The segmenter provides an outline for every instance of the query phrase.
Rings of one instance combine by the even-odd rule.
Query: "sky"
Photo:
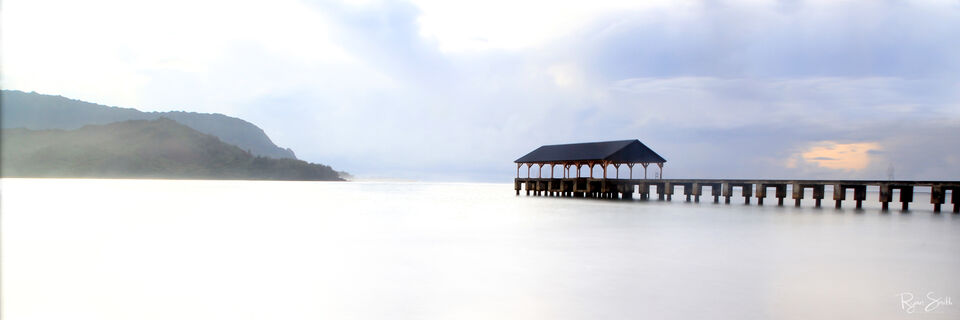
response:
[[[302,160],[327,164],[361,178],[442,181],[508,181],[516,175],[514,160],[541,145],[637,138],[667,159],[665,178],[960,179],[960,0],[926,1],[863,0],[781,1],[439,1],[218,1],[4,0],[0,9],[0,84],[3,88],[59,95],[95,103],[154,111],[178,110],[227,114],[259,125],[279,146],[292,148]]]

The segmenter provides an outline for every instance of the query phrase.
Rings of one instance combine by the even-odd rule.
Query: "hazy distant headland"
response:
[[[0,119],[0,128],[22,128],[38,130],[47,129],[77,129],[87,125],[103,124],[131,120],[153,120],[161,117],[171,119],[203,133],[212,135],[229,144],[235,145],[256,155],[268,157],[297,159],[293,151],[276,146],[260,128],[253,124],[244,120],[219,114],[210,114],[178,111],[166,112],[143,112],[136,109],[113,107],[71,99],[60,96],[48,95],[11,90],[2,90],[2,119]]]
[[[221,179],[312,180],[343,180],[340,173],[325,165],[309,163],[296,158],[292,150],[277,147],[260,128],[244,120],[219,114],[206,114],[186,112],[144,112],[134,109],[111,107],[55,96],[4,90],[2,94],[2,135],[0,173],[5,177],[146,178]]]

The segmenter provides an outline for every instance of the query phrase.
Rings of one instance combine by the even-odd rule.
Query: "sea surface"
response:
[[[763,207],[743,205],[742,198],[734,197],[731,205],[685,202],[678,196],[672,202],[600,200],[515,196],[512,184],[354,182],[306,182],[4,179],[0,181],[2,224],[2,319],[697,319],[960,319],[960,214],[932,213],[927,195],[918,193],[909,213],[881,213],[875,200],[865,202],[865,210],[854,210],[850,200],[838,211],[828,199],[819,210],[807,199],[802,208],[777,207],[771,197]]]

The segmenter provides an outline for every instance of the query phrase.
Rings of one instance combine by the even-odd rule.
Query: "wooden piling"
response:
[[[759,183],[757,184],[756,185],[756,192],[755,196],[757,197],[757,202],[758,206],[763,206],[765,197],[766,197],[766,191],[767,187],[765,184]]]
[[[795,207],[800,207],[801,205],[801,200],[803,199],[804,195],[804,186],[798,183],[794,183],[792,186],[793,192],[792,197],[795,201]]]
[[[937,213],[941,212],[941,204],[943,204],[945,200],[945,192],[943,186],[936,185],[931,187],[931,197],[930,201],[934,206],[933,211]]]
[[[840,184],[834,184],[834,195],[833,199],[836,201],[835,208],[837,209],[841,209],[841,206],[842,200],[845,200],[846,194],[844,187]]]
[[[689,186],[692,187],[692,193],[694,197],[694,202],[699,204],[700,200],[700,196],[702,192],[702,185],[698,183],[694,183]]]
[[[786,184],[776,184],[775,186],[776,188],[775,195],[778,199],[778,206],[783,206],[784,202],[784,198],[786,197]]]
[[[730,199],[732,195],[732,185],[728,182],[723,182],[722,185],[722,194],[725,199],[725,204],[730,204]]]
[[[960,192],[956,191],[960,191],[960,187],[953,186],[953,190],[952,188],[950,192],[952,194],[950,197],[950,202],[953,202],[953,213],[960,213]]]

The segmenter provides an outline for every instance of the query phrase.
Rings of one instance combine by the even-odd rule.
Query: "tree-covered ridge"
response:
[[[5,177],[115,178],[229,179],[278,180],[342,180],[336,171],[328,166],[292,159],[279,159],[257,156],[240,148],[223,142],[216,137],[200,132],[170,119],[162,118],[155,120],[134,120],[101,125],[90,125],[74,130],[56,130],[2,129],[0,149],[0,174]]]
[[[178,111],[170,112],[143,112],[135,109],[106,106],[57,96],[11,90],[3,90],[0,99],[2,110],[2,117],[0,117],[0,128],[22,128],[38,130],[49,129],[61,129],[68,130],[75,129],[88,125],[96,125],[131,120],[151,120],[163,117],[175,120],[198,131],[218,137],[223,141],[249,151],[256,155],[277,158],[297,159],[292,150],[277,147],[261,128],[244,120],[219,114],[210,114]]]

